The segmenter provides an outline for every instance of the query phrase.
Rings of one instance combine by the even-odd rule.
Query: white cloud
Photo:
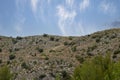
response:
[[[15,17],[15,23],[13,25],[14,27],[13,28],[16,33],[21,33],[23,30],[24,25],[26,20],[26,18],[23,13],[24,13],[26,5],[28,0],[16,0],[16,5],[17,9],[14,17]]]
[[[51,0],[47,0],[47,3],[50,4],[51,2]]]
[[[114,4],[112,2],[108,2],[105,1],[101,2],[100,7],[100,9],[105,13],[111,13],[109,14],[114,13],[116,12],[116,8]]]
[[[75,20],[76,15],[77,17],[77,12],[73,9],[74,10],[69,10],[64,7],[65,6],[60,5],[58,6],[57,7],[57,13],[59,20],[58,21],[58,25],[61,31],[64,36],[75,35],[82,35],[83,31],[84,33],[83,27],[81,23],[77,23]]]
[[[59,5],[61,6],[57,6],[58,14],[61,19],[62,17],[62,20],[64,20],[68,19],[73,20],[76,15],[76,12],[74,11],[69,11],[64,8],[66,7]]]
[[[66,0],[66,4],[70,6],[72,6],[74,4],[74,0]]]
[[[80,4],[80,11],[84,11],[88,6],[89,8],[90,2],[90,0],[83,0]]]
[[[28,0],[14,0],[16,1],[16,5],[17,9],[21,9],[22,12],[24,8],[27,1]]]
[[[76,24],[76,25],[78,28],[74,28],[77,29],[75,30],[77,33],[76,35],[78,35],[79,36],[81,34],[82,35],[86,34],[84,32],[86,32],[84,31],[84,27],[83,24],[79,22],[79,23]],[[79,33],[79,34],[78,34]]]
[[[31,4],[32,10],[35,14],[37,9],[38,4],[38,0],[31,0]]]
[[[71,11],[71,12],[66,10],[64,7],[64,6],[59,5],[58,7],[57,5],[57,14],[59,18],[59,22],[58,23],[59,27],[62,32],[63,35],[68,35],[65,28],[67,27],[69,27],[65,24],[70,24],[74,19],[76,15],[76,12],[75,11]],[[65,26],[66,26],[66,27],[65,27]]]

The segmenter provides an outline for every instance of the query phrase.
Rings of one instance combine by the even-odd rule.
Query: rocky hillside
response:
[[[104,55],[104,54],[108,53],[112,53],[112,57],[114,61],[118,61],[120,58],[120,29],[110,29],[112,30],[108,30],[97,32],[93,34],[88,35],[79,37],[71,37],[73,36],[68,37],[52,36],[53,35],[44,34],[40,36],[19,37],[14,38],[10,37],[8,37],[0,36],[0,66],[7,65],[9,66],[11,70],[14,75],[14,79],[17,80],[55,80],[56,75],[58,74],[62,77],[64,78],[66,74],[72,75],[74,68],[86,60],[98,54]]]

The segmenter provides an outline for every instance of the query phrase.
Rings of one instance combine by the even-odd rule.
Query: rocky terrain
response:
[[[4,65],[8,65],[14,75],[14,80],[55,80],[56,75],[59,74],[63,79],[64,80],[64,78],[67,74],[71,75],[73,72],[75,67],[82,63],[86,60],[98,54],[104,55],[107,53],[111,53],[112,55],[113,60],[116,61],[120,60],[120,30],[118,27],[117,29],[113,29],[97,32],[89,35],[78,37],[73,37],[71,36],[67,37],[55,36],[46,34],[40,35],[42,36],[36,35],[38,36],[19,37],[19,36],[15,38],[9,37],[0,36],[0,66]]]

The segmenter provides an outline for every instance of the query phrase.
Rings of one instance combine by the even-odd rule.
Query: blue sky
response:
[[[120,25],[120,0],[0,0],[0,35],[7,36],[24,36],[37,35],[41,35],[45,33],[54,35],[69,36],[80,36],[92,33],[98,31],[111,28],[119,27]]]

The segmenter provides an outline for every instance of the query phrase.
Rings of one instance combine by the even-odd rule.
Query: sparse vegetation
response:
[[[120,29],[111,29],[113,30],[108,30],[94,33],[86,36],[78,37],[66,37],[54,36],[46,34],[41,35],[43,36],[36,35],[38,36],[20,37],[13,38],[11,37],[7,37],[1,36],[0,43],[0,67],[1,67],[6,64],[9,68],[10,66],[11,71],[14,75],[14,80],[30,80],[28,79],[35,80],[42,80],[46,79],[50,80],[54,79],[61,80],[71,80],[70,77],[74,73],[78,75],[82,75],[78,77],[78,80],[80,80],[81,76],[85,76],[86,78],[82,80],[86,80],[86,79],[89,74],[89,80],[95,80],[92,78],[97,78],[94,76],[98,76],[97,77],[98,80],[105,80],[98,77],[102,76],[102,77],[106,78],[110,75],[107,75],[109,71],[112,73],[112,70],[110,70],[106,69],[106,68],[110,66],[108,61],[104,61],[106,52],[110,52],[112,54],[111,59],[113,59],[112,63],[114,67],[113,68],[115,73],[113,75],[115,74],[115,77],[119,75],[118,72],[120,72],[120,71],[118,67],[120,65],[117,65],[120,59],[120,37],[119,32],[120,34]],[[76,72],[73,72],[76,66],[77,66],[80,65],[77,69]],[[101,59],[96,55],[101,55],[102,59]],[[43,74],[45,74],[45,76],[43,77],[39,77]],[[103,66],[99,66],[100,61]],[[102,75],[101,74],[104,74],[107,76],[105,77]],[[103,72],[104,67],[105,68],[105,72]],[[99,73],[101,75],[95,75]],[[106,65],[107,62],[109,66]],[[118,76],[119,79],[116,79],[117,80],[119,80],[120,78]],[[96,58],[95,56],[97,56],[97,60]],[[99,68],[103,67],[103,69]],[[116,80],[112,78],[110,78],[114,80]]]

